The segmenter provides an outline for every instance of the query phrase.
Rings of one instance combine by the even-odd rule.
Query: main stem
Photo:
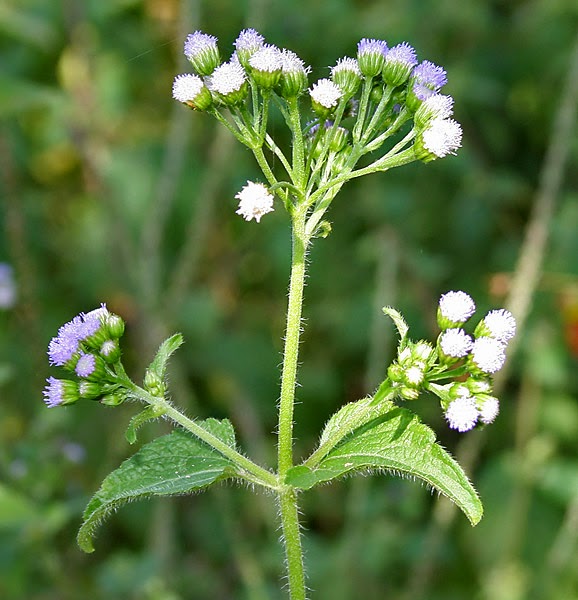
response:
[[[294,488],[284,485],[286,474],[293,465],[293,418],[300,332],[308,239],[305,232],[306,207],[302,204],[297,206],[293,215],[292,244],[292,258],[284,352],[279,409],[278,440],[278,467],[280,490],[278,494],[290,594],[291,600],[305,600],[306,594],[303,558],[299,526],[297,493]]]
[[[293,416],[301,323],[303,295],[306,268],[305,261],[307,245],[307,240],[305,232],[306,208],[302,205],[296,207],[293,217],[292,242],[292,262],[290,280],[282,374],[279,411],[278,440],[278,464],[280,481],[282,482],[287,472],[293,465]]]

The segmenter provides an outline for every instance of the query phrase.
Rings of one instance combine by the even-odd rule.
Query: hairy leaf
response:
[[[92,540],[95,529],[110,513],[127,502],[153,496],[166,496],[190,493],[201,490],[218,481],[236,475],[236,468],[232,462],[185,430],[178,429],[168,435],[159,438],[144,446],[140,450],[104,479],[101,487],[88,504],[83,515],[84,520],[76,540],[83,551],[90,552],[94,550]],[[235,447],[235,435],[231,423],[227,420],[208,419],[200,424],[231,447]]]
[[[181,334],[174,334],[174,335],[166,339],[160,346],[155,357],[149,366],[148,370],[154,372],[160,379],[164,378],[168,360],[173,353],[183,344],[183,338]]]
[[[383,393],[383,398],[377,402],[375,398],[369,397],[345,405],[331,417],[325,426],[321,436],[318,449],[305,463],[309,466],[315,464],[322,458],[337,444],[342,441],[344,437],[350,434],[363,425],[387,413],[395,406],[392,402],[383,399],[393,397],[393,391],[387,379],[381,386],[387,388]]]
[[[390,317],[393,321],[398,331],[400,338],[400,345],[403,346],[405,342],[409,328],[402,315],[395,309],[391,307],[387,306],[382,309],[384,313]]]
[[[476,492],[458,463],[435,440],[435,433],[410,411],[389,403],[388,411],[381,416],[366,423],[345,437],[316,464],[310,466],[306,463],[289,470],[285,483],[301,489],[308,489],[320,483],[326,482],[350,473],[378,471],[387,471],[421,479],[457,504],[474,526],[481,518],[483,509]]]

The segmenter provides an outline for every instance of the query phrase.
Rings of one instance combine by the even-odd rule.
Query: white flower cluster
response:
[[[506,359],[506,344],[516,333],[516,321],[512,314],[504,309],[490,311],[476,326],[473,335],[468,334],[462,327],[475,311],[475,303],[469,295],[462,291],[451,291],[441,296],[438,308],[438,323],[442,330],[438,340],[438,346],[441,363],[452,365],[462,365],[463,373],[469,376],[465,383],[452,385],[448,390],[437,385],[434,390],[440,397],[445,408],[445,417],[450,427],[462,432],[472,429],[479,421],[485,424],[492,423],[499,411],[499,401],[491,395],[490,376],[502,368]]]

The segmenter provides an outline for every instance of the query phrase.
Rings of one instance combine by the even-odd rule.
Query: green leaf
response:
[[[166,413],[162,407],[163,406],[150,405],[143,410],[132,417],[125,433],[125,438],[131,445],[135,443],[137,439],[137,431],[142,425],[148,421],[156,419]]]
[[[320,483],[326,482],[350,473],[384,471],[421,479],[449,498],[464,512],[473,525],[478,524],[483,512],[483,507],[476,492],[458,463],[435,440],[435,434],[411,412],[388,402],[381,416],[366,423],[345,437],[316,464],[311,465],[305,464],[289,469],[285,483],[301,489],[308,489]]]
[[[407,335],[409,328],[402,315],[395,309],[391,307],[387,306],[382,309],[384,313],[392,319],[398,331],[400,338],[400,345],[404,345]]]
[[[347,436],[363,425],[389,412],[393,404],[388,400],[394,395],[388,380],[385,380],[380,388],[384,388],[383,393],[377,401],[375,397],[369,397],[345,405],[331,417],[325,426],[321,435],[318,448],[305,463],[309,467],[319,462],[333,448]]]
[[[178,429],[168,435],[159,438],[144,446],[140,450],[104,479],[101,487],[88,504],[83,515],[84,520],[77,537],[78,546],[87,553],[94,550],[92,540],[95,531],[100,522],[116,509],[128,502],[153,496],[165,496],[190,493],[201,490],[216,482],[236,475],[236,468],[232,462],[185,430]],[[199,424],[231,447],[235,447],[235,435],[231,423],[227,420],[208,419]]]
[[[154,359],[147,369],[152,372],[161,379],[163,379],[165,375],[168,360],[173,353],[183,344],[183,338],[181,334],[174,334],[174,335],[165,340],[160,346]]]

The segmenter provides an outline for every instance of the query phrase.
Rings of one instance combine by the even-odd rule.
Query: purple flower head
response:
[[[378,53],[382,54],[384,59],[388,52],[388,46],[386,42],[382,40],[363,38],[358,44],[358,56],[368,54],[374,53]]]
[[[418,63],[415,49],[406,42],[403,42],[393,47],[387,52],[386,59],[386,64],[399,64],[414,67]]]
[[[214,36],[209,35],[200,31],[196,31],[193,33],[188,35],[184,44],[184,53],[187,58],[191,60],[197,57],[201,54],[207,51],[217,47],[218,39]]]
[[[386,56],[382,74],[385,82],[390,85],[396,87],[402,85],[408,80],[413,68],[417,63],[417,59],[415,51],[408,43],[404,42],[395,46],[389,50]]]
[[[78,387],[75,382],[68,380],[60,380],[50,376],[47,380],[47,385],[43,391],[44,401],[49,408],[50,408],[73,403],[78,400]]]
[[[418,100],[423,101],[427,100],[427,99],[436,94],[436,92],[425,85],[421,83],[414,83],[412,90],[413,93]]]
[[[73,320],[60,327],[58,335],[51,340],[48,347],[49,362],[53,365],[62,366],[66,364],[74,355],[78,351],[80,339],[79,332],[83,322],[80,316],[76,316]]]
[[[55,378],[51,376],[47,380],[47,385],[43,391],[43,395],[45,396],[44,401],[48,407],[55,407],[60,405],[63,401],[63,381]]]
[[[88,354],[82,353],[76,364],[75,371],[78,376],[82,378],[86,378],[93,374],[95,370],[96,364],[96,357],[92,354]]]
[[[82,313],[76,316],[69,322],[60,327],[57,336],[50,341],[48,349],[49,362],[53,365],[60,366],[66,365],[80,349],[80,343],[95,335],[101,328],[104,320],[109,313],[104,304],[100,308],[87,313]]]
[[[246,54],[249,56],[258,50],[264,43],[264,37],[254,29],[250,28],[241,31],[234,43],[237,54],[242,55]]]
[[[383,68],[388,50],[387,42],[380,40],[363,38],[358,44],[358,48],[357,57],[359,68],[362,74],[367,77],[374,77],[380,74]]]
[[[217,38],[199,31],[195,32],[187,36],[184,46],[184,54],[191,63],[196,71],[201,75],[210,75],[220,62],[220,58],[217,43]]]
[[[425,60],[414,68],[412,74],[412,78],[417,82],[435,91],[439,91],[447,82],[447,75],[445,70],[441,67],[436,65],[430,61]]]

